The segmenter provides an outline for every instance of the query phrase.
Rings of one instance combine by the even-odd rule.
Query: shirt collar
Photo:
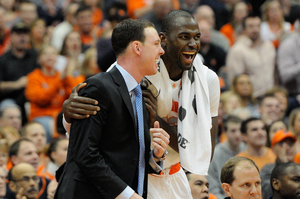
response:
[[[138,84],[134,78],[123,68],[117,63],[116,62],[116,66],[118,70],[119,70],[125,81],[128,91],[129,92],[131,92]]]

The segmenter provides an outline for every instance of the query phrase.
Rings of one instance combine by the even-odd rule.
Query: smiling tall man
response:
[[[148,198],[192,198],[188,181],[182,168],[194,174],[203,175],[207,175],[209,165],[213,152],[217,130],[217,119],[220,94],[220,90],[218,78],[214,72],[203,65],[197,53],[200,47],[200,31],[197,22],[191,14],[181,10],[169,12],[162,21],[162,31],[159,35],[161,40],[161,45],[165,52],[161,57],[157,75],[145,77],[156,87],[159,94],[155,100],[145,100],[148,105],[152,121],[158,120],[162,128],[166,130],[171,136],[171,141],[165,161],[165,169],[158,175],[150,174],[148,178]],[[153,98],[149,95],[149,99]]]

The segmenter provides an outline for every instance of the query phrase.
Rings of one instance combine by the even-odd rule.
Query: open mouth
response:
[[[182,55],[183,53],[183,57],[185,61],[185,62],[190,63],[192,63],[193,59],[194,58],[196,53],[194,52],[183,52]]]
[[[155,59],[155,63],[158,64],[159,64],[159,58],[157,59]]]

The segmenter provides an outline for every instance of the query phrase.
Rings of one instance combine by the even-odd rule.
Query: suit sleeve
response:
[[[93,83],[89,82],[86,87],[81,90],[79,94],[82,96],[93,98],[98,100],[101,110],[97,114],[86,119],[79,120],[75,120],[72,122],[70,138],[70,144],[72,148],[72,152],[74,155],[74,161],[77,165],[81,171],[95,186],[102,193],[105,198],[114,198],[118,196],[127,186],[127,184],[117,176],[105,162],[104,158],[99,152],[98,148],[103,132],[106,123],[107,113],[109,111],[109,107],[111,99],[109,99],[109,95],[104,85],[101,81],[98,81]]]

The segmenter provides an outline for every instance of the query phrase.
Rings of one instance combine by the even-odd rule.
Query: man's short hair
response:
[[[286,162],[288,163],[283,163],[276,165],[274,169],[272,170],[270,179],[270,183],[273,191],[274,191],[274,189],[272,181],[274,178],[277,179],[282,180],[285,175],[287,174],[286,171],[289,167],[298,166],[300,167],[300,165],[296,163],[292,162]]]
[[[75,18],[76,17],[82,12],[87,11],[92,11],[92,8],[88,5],[84,4],[80,4],[80,5],[77,10],[75,14]]]
[[[247,16],[243,18],[242,23],[242,27],[244,31],[246,28],[246,21],[250,18],[259,18],[260,20],[260,16],[256,15],[252,13]]]
[[[125,51],[130,42],[137,41],[144,42],[146,37],[145,34],[144,29],[148,27],[152,27],[155,28],[155,26],[150,22],[146,20],[134,19],[127,19],[122,21],[115,27],[113,31],[111,40],[113,48],[117,57]]]
[[[228,117],[224,122],[224,131],[227,131],[228,129],[228,123],[241,123],[242,121],[239,117],[235,116],[232,116],[232,115]]]
[[[246,161],[252,164],[258,171],[259,173],[259,170],[257,166],[254,161],[248,158],[240,156],[236,156],[231,158],[223,165],[221,172],[221,176],[220,177],[221,183],[227,183],[231,185],[234,180],[235,180],[234,175],[234,171],[237,164],[243,161]]]
[[[181,10],[174,10],[170,12],[163,18],[161,28],[161,32],[166,33],[164,34],[168,35],[178,26],[177,19],[180,17],[193,18],[196,22],[196,20],[193,16],[193,15],[188,12]]]
[[[241,133],[243,134],[247,134],[247,127],[248,123],[253,122],[251,121],[261,120],[261,119],[254,117],[250,117],[252,118],[249,118],[241,123]]]
[[[263,101],[267,98],[276,98],[277,99],[275,95],[273,94],[275,93],[268,93],[270,92],[266,93],[261,97],[260,98],[258,101],[260,107],[262,105]]]
[[[20,139],[13,143],[9,148],[9,149],[8,153],[10,158],[13,156],[17,156],[17,154],[18,154],[21,143],[25,141],[33,143],[33,142],[26,138],[20,138]]]

